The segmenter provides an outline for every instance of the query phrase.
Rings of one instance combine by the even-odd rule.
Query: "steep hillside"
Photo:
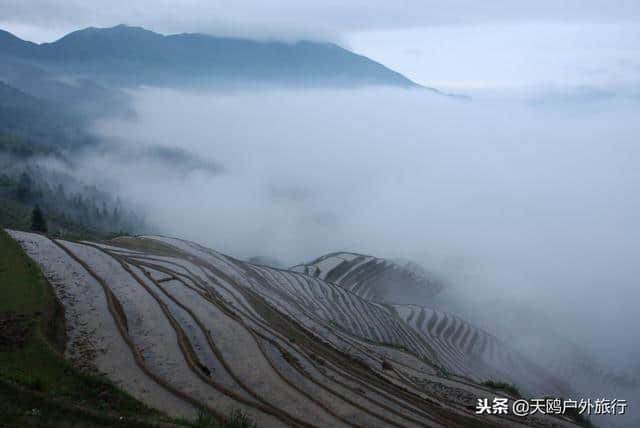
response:
[[[52,43],[36,44],[21,40],[7,32],[0,33],[0,57],[18,59],[66,73],[89,76],[98,80],[124,85],[165,85],[182,87],[192,85],[275,84],[313,86],[341,86],[386,85],[404,87],[418,87],[405,77],[368,58],[353,53],[334,44],[305,41],[294,43],[257,41],[209,36],[201,34],[178,34],[165,36],[142,28],[120,25],[112,28],[88,28],[71,33]]]
[[[243,262],[186,241],[162,237],[119,238],[105,243],[75,242],[50,239],[40,235],[18,232],[10,232],[42,269],[64,306],[69,339],[66,355],[77,367],[103,372],[118,385],[148,405],[164,409],[174,415],[192,415],[195,408],[204,408],[213,414],[224,415],[232,409],[241,409],[261,426],[360,426],[373,427],[448,426],[512,426],[516,423],[533,426],[570,426],[569,420],[537,415],[516,419],[474,414],[477,397],[510,396],[441,370],[444,356],[432,340],[398,317],[399,310],[363,299],[339,286],[307,275]]]

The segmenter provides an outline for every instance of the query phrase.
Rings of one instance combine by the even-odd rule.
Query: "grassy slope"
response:
[[[0,225],[7,227],[18,229],[27,230],[30,225],[31,208],[27,207],[26,205],[2,196],[0,194]],[[0,184],[0,190],[2,190],[2,186]]]

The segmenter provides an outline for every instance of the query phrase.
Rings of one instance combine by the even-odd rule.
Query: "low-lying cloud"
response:
[[[275,258],[287,265],[307,261],[329,251],[350,250],[383,256],[411,258],[448,277],[454,290],[465,297],[474,312],[469,318],[491,315],[513,304],[550,320],[555,329],[618,367],[639,371],[633,360],[640,354],[637,342],[628,336],[627,327],[640,324],[637,312],[640,244],[639,148],[640,124],[636,118],[638,100],[609,97],[586,103],[530,103],[511,101],[461,101],[418,90],[388,89],[277,91],[196,94],[147,87],[133,93],[139,119],[98,122],[95,132],[124,141],[139,151],[148,146],[177,147],[221,168],[173,171],[171,164],[128,159],[95,153],[84,154],[84,177],[143,207],[154,226],[163,234],[181,236],[242,258],[260,255]]]

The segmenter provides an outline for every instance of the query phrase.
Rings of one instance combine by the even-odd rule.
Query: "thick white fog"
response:
[[[110,153],[86,154],[84,177],[143,207],[158,232],[190,239],[238,257],[271,256],[289,265],[310,260],[329,251],[350,250],[382,256],[411,258],[446,277],[452,290],[462,295],[478,320],[488,314],[495,320],[502,309],[540,315],[561,334],[594,351],[611,365],[638,371],[639,343],[628,330],[639,324],[640,230],[636,225],[640,212],[640,161],[638,100],[615,97],[551,103],[515,101],[462,101],[419,90],[370,89],[198,94],[148,88],[134,92],[138,119],[98,122],[96,132],[125,141],[131,147],[158,145],[182,148],[201,158],[222,165],[221,173],[202,169],[186,170]]]

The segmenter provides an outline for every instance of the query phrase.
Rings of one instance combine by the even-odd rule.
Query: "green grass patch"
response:
[[[35,263],[24,254],[18,243],[9,237],[7,233],[2,230],[0,236],[0,313],[11,312],[17,315],[33,316],[42,311],[45,306],[52,304],[52,297],[47,292],[48,286]]]
[[[441,366],[435,366],[435,368],[437,372],[438,375],[444,378],[448,378],[452,375],[451,374],[445,367]]]
[[[194,428],[256,428],[256,424],[239,409],[234,409],[224,421],[221,421],[208,413],[203,411],[199,412],[196,420],[193,424]]]
[[[32,208],[9,197],[5,194],[12,192],[13,190],[0,185],[0,225],[7,227],[24,230],[29,230],[31,211]]]

